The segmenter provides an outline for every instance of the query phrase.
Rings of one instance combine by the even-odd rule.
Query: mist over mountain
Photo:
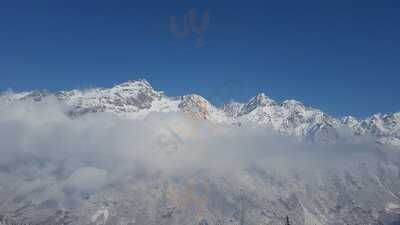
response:
[[[32,91],[17,93],[3,93],[0,98],[0,224],[119,224],[124,225],[171,224],[178,225],[189,224],[210,225],[241,224],[284,224],[287,215],[293,224],[394,224],[400,222],[400,113],[378,114],[365,119],[351,117],[337,118],[295,100],[288,100],[278,103],[261,92],[245,103],[230,102],[221,107],[216,107],[200,95],[192,94],[175,97],[166,96],[164,92],[156,90],[145,80],[124,82],[111,88],[97,88],[56,92]]]

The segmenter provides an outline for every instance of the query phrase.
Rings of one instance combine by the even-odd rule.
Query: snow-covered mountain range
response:
[[[345,128],[350,128],[355,135],[368,135],[374,137],[376,141],[382,144],[400,145],[400,112],[388,114],[377,114],[365,119],[361,119],[350,116],[342,118],[335,118],[320,110],[307,106],[297,100],[288,100],[278,103],[263,93],[258,94],[246,103],[230,102],[219,108],[213,105],[200,95],[192,94],[179,97],[167,97],[164,92],[155,90],[146,80],[124,82],[111,88],[95,88],[84,90],[61,91],[56,93],[51,93],[47,91],[33,91],[2,95],[11,101],[16,100],[30,99],[38,101],[47,96],[54,96],[59,100],[73,107],[70,113],[73,118],[87,113],[104,112],[109,112],[137,118],[146,116],[151,112],[169,112],[180,111],[189,112],[199,117],[215,123],[222,123],[237,124],[252,123],[263,126],[268,126],[281,133],[286,135],[320,141],[331,142],[337,138],[339,130]]]
[[[0,95],[1,107],[11,106],[12,110],[0,109],[0,134],[0,170],[0,225],[216,225],[284,225],[288,215],[292,225],[400,225],[400,113],[378,114],[365,119],[351,117],[337,118],[295,100],[288,100],[278,103],[262,93],[244,103],[230,102],[218,108],[199,95],[192,94],[176,97],[167,96],[161,91],[156,90],[145,80],[124,82],[111,88],[94,88],[83,90],[62,91],[54,93],[46,91],[10,92]],[[156,148],[167,149],[170,142],[164,140],[162,126],[150,129],[146,128],[147,118],[153,115],[186,115],[209,124],[217,124],[230,131],[246,129],[250,134],[255,127],[255,139],[251,134],[242,139],[233,132],[219,140],[180,143],[187,150],[181,151],[171,151],[165,154]],[[37,111],[32,105],[44,106],[47,98],[67,108],[56,124],[48,123],[45,117],[52,116],[53,111]],[[179,165],[189,160],[189,166],[175,174],[156,169],[160,164]],[[343,134],[353,137],[365,137],[374,141],[359,145],[351,143],[347,145],[339,142]],[[147,162],[140,161],[142,154],[151,156],[151,172],[136,168]],[[108,127],[107,118],[124,118],[122,126],[117,120],[118,129]],[[189,168],[198,166],[197,161],[212,165],[211,169],[202,168],[192,172]],[[274,134],[265,141],[258,134],[272,129]],[[18,107],[21,102],[28,105],[26,110],[21,113]],[[161,139],[146,138],[157,132],[161,133]],[[274,148],[284,151],[291,147],[293,151],[279,153]],[[130,121],[145,121],[145,125],[134,123]],[[186,131],[179,123],[176,129]],[[99,115],[103,117],[92,119],[91,115]],[[314,151],[322,145],[323,152]],[[204,155],[196,153],[196,150],[205,151]],[[214,146],[213,151],[207,151],[208,146]],[[251,151],[255,145],[260,151]]]

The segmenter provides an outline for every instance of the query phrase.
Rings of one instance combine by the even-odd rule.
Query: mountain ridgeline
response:
[[[71,117],[78,117],[87,113],[106,112],[128,115],[132,117],[143,117],[152,112],[175,112],[180,111],[193,113],[200,118],[206,119],[214,123],[221,123],[236,124],[251,123],[272,128],[282,134],[314,140],[330,142],[337,138],[339,129],[350,128],[354,135],[368,135],[374,137],[378,143],[396,145],[400,146],[400,112],[388,114],[377,114],[362,120],[351,116],[336,118],[320,110],[307,106],[297,100],[288,100],[278,103],[271,99],[263,93],[258,94],[246,103],[230,102],[218,108],[201,96],[193,94],[177,97],[168,97],[161,91],[154,90],[146,80],[139,80],[126,82],[108,89],[96,88],[81,90],[62,91],[54,93],[46,91],[32,91],[13,94],[5,94],[1,97],[11,100],[29,100],[39,101],[46,97],[53,96],[74,108],[70,112]]]

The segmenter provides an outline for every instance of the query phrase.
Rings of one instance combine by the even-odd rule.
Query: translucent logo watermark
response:
[[[198,15],[196,9],[191,8],[184,14],[183,18],[178,19],[176,16],[170,16],[170,30],[171,34],[175,37],[175,41],[172,44],[177,47],[189,50],[203,47],[208,43],[205,39],[205,34],[209,26],[210,22],[210,14],[208,10],[206,10]]]

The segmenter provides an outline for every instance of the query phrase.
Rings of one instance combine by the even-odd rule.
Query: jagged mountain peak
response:
[[[400,122],[399,117],[399,113],[393,113],[387,114],[377,113],[379,114],[374,114],[374,115],[366,119],[365,121],[369,121],[374,123],[378,125],[381,124],[381,125],[384,124],[396,122]]]
[[[258,93],[258,94],[249,100],[248,104],[257,104],[259,106],[265,106],[269,105],[276,104],[274,100],[270,99],[265,93]]]
[[[113,87],[109,89],[104,89],[102,90],[107,91],[113,93],[118,92],[125,93],[125,92],[130,95],[136,95],[139,93],[146,94],[152,96],[161,95],[164,93],[161,91],[156,91],[147,80],[143,79],[138,79],[140,80],[132,80],[116,85]]]
[[[12,90],[7,90],[9,91],[1,92],[0,93],[0,99],[6,99],[7,101],[24,100],[40,101],[44,98],[52,94],[50,91],[46,90],[36,90],[19,92],[15,92]]]
[[[160,102],[165,97],[163,92],[154,90],[150,83],[143,79],[138,80],[131,80],[114,86],[110,88],[94,88],[83,90],[62,91],[55,94],[57,98],[64,101],[68,104],[74,106],[76,110],[73,110],[72,115],[77,116],[88,113],[99,112],[111,112],[119,114],[132,113],[138,112],[144,110],[150,110],[154,106],[155,102]]]
[[[238,115],[242,109],[244,105],[245,104],[233,101],[230,101],[229,103],[222,105],[224,106],[220,109],[228,116],[234,116],[234,117]]]
[[[286,108],[306,108],[306,106],[301,102],[296,100],[290,99],[291,100],[287,100],[283,101],[281,105]]]
[[[152,89],[154,90],[150,83],[145,79],[139,79],[137,80],[130,80],[122,83],[115,86],[114,85],[114,89],[116,87],[133,88],[141,88]]]
[[[341,119],[342,123],[343,123],[349,126],[353,127],[353,126],[358,124],[360,123],[359,119],[353,116],[346,116]]]
[[[34,90],[29,92],[27,92],[22,98],[21,96],[21,100],[30,99],[34,101],[40,101],[44,98],[52,94],[51,93],[51,92],[47,90]]]
[[[183,104],[188,104],[200,106],[204,107],[208,107],[212,105],[211,104],[208,100],[201,96],[197,94],[188,94],[190,95],[185,95],[181,97],[182,103]]]
[[[275,101],[269,98],[266,94],[262,93],[260,93],[250,99],[243,107],[239,115],[244,115],[249,113],[260,107],[268,107],[275,106],[277,105]]]
[[[207,100],[201,96],[196,94],[191,94],[189,95],[185,95],[181,97],[181,101],[178,106],[181,109],[185,112],[189,112],[197,114],[203,118],[207,120],[210,116],[211,112],[215,111],[215,107]]]

